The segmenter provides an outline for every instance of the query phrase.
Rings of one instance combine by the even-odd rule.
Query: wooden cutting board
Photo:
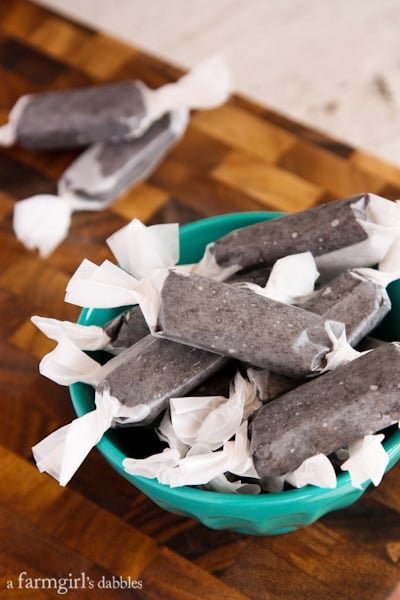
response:
[[[38,360],[54,346],[29,323],[32,313],[74,321],[80,310],[63,302],[66,282],[84,257],[98,263],[110,256],[104,239],[135,216],[147,223],[174,221],[185,223],[208,215],[247,210],[295,211],[350,194],[371,191],[393,199],[400,198],[400,170],[367,154],[331,139],[239,96],[217,110],[193,114],[186,136],[148,181],[125,194],[107,212],[74,214],[69,237],[46,261],[21,246],[12,233],[12,212],[15,201],[40,192],[55,192],[57,179],[75,156],[75,152],[31,153],[18,147],[0,150],[0,387],[1,409],[0,432],[0,597],[30,598],[60,597],[47,589],[18,588],[18,577],[39,578],[79,577],[82,573],[94,582],[112,581],[112,577],[139,580],[142,589],[96,589],[95,598],[207,599],[234,598],[386,599],[400,581],[400,469],[396,466],[377,489],[370,489],[355,506],[323,517],[318,523],[296,532],[274,537],[250,537],[224,531],[211,531],[192,520],[165,513],[109,468],[97,451],[93,451],[66,490],[32,465],[31,446],[50,432],[74,418],[67,390],[39,376]],[[155,88],[180,76],[180,70],[121,42],[61,17],[24,0],[2,0],[0,4],[0,121],[5,123],[10,107],[24,93],[136,78]],[[68,598],[90,597],[90,588],[75,589],[69,584]]]

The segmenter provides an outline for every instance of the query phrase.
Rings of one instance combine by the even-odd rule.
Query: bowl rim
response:
[[[244,499],[248,499],[249,495],[233,493],[223,493],[212,490],[205,490],[197,487],[185,486],[172,487],[159,483],[157,479],[125,473],[122,463],[127,456],[117,447],[106,432],[96,446],[105,459],[123,476],[139,488],[146,487],[146,494],[150,490],[167,494],[169,499],[177,498],[186,500],[199,502],[203,499],[214,504],[232,505],[233,506],[243,504]],[[277,492],[272,492],[250,495],[253,503],[270,505],[277,503],[281,506],[286,504],[290,504],[294,501],[307,503],[332,498],[347,492],[358,491],[362,493],[372,484],[371,480],[365,480],[358,489],[353,486],[348,472],[344,471],[337,474],[336,488],[321,488],[309,485],[302,488],[295,488]],[[219,225],[229,219],[233,226],[243,227],[242,220],[249,220],[257,222],[281,217],[286,213],[271,211],[244,211],[217,215],[201,219],[179,226],[180,235],[189,235],[199,227]],[[385,473],[397,462],[400,444],[400,428],[387,439],[382,442],[389,459]],[[81,392],[81,386],[86,384],[77,383],[69,386],[70,397],[77,417],[89,412],[82,407]],[[103,309],[83,308],[77,322],[81,324],[88,324],[91,314]]]

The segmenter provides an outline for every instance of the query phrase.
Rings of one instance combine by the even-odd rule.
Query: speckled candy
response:
[[[144,405],[149,409],[149,414],[136,425],[146,425],[152,423],[167,406],[168,400],[172,397],[184,396],[226,365],[227,361],[224,357],[208,352],[161,339],[148,335],[122,353],[110,360],[104,367],[104,377],[101,382],[99,389],[105,386],[109,388],[111,395],[117,399],[123,405],[129,407]]]
[[[243,268],[259,264],[265,264],[271,266],[280,258],[292,254],[309,251],[315,256],[323,255],[335,250],[355,244],[368,238],[367,234],[359,223],[351,206],[359,201],[366,203],[368,195],[358,195],[328,203],[319,205],[311,209],[258,223],[234,231],[216,241],[212,247],[211,251],[218,265],[222,267],[229,267],[236,266]]]
[[[93,145],[80,155],[64,173],[59,182],[59,195],[73,196],[82,202],[81,209],[90,209],[91,205],[96,209],[105,208],[128,188],[147,178],[159,164],[173,145],[180,139],[186,128],[188,115],[186,110],[166,114],[154,123],[139,137],[129,141],[124,141],[117,144],[110,142]]]
[[[149,335],[149,329],[139,306],[136,305],[125,311],[103,325],[103,329],[110,339],[108,346],[114,350],[118,350],[127,348],[134,344],[144,337]]]
[[[391,309],[391,301],[384,287],[355,272],[349,271],[340,274],[313,294],[300,306],[304,309],[318,314],[327,319],[336,320],[345,323],[347,339],[351,345],[355,346],[376,327]]]
[[[216,281],[197,275],[170,271],[165,280],[161,290],[161,305],[158,319],[157,334],[168,339],[231,357],[252,365],[267,368],[277,372],[296,377],[305,376],[322,368],[326,355],[332,348],[332,343],[327,333],[324,319],[317,315],[296,307],[284,304],[256,294],[252,291]],[[343,330],[343,324],[331,323],[339,336]]]
[[[347,364],[308,382],[264,405],[256,412],[251,427],[251,449],[256,469],[260,477],[280,476],[293,471],[306,459],[320,453],[328,455],[368,434],[374,433],[400,420],[400,343],[387,343]]]
[[[25,148],[39,150],[51,150],[83,146],[107,140],[122,140],[136,131],[141,133],[146,117],[146,109],[144,97],[145,86],[140,82],[127,81],[69,90],[53,91],[24,96],[19,100],[21,109],[16,125],[16,140]]]

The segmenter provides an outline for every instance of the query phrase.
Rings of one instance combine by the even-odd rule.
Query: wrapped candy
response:
[[[350,344],[355,346],[377,326],[391,309],[391,302],[385,288],[393,281],[399,278],[400,239],[394,242],[385,256],[376,269],[366,268],[351,269],[341,273],[313,293],[308,293],[319,274],[311,253],[302,253],[279,259],[275,264],[265,287],[246,282],[245,286],[260,295],[297,305],[304,309],[322,316],[326,319],[343,322],[346,326],[346,336]]]
[[[345,322],[347,339],[351,345],[355,346],[370,332],[379,324],[391,308],[391,302],[384,286],[376,283],[365,275],[354,270],[345,272],[339,275],[312,295],[308,300],[301,304],[302,308],[321,315],[327,319],[335,319]]]
[[[39,316],[32,316],[31,320],[36,327],[49,338],[58,342],[63,338],[67,338],[73,342],[79,349],[88,350],[104,350],[113,354],[118,353],[134,344],[149,334],[149,329],[138,304],[131,308],[123,312],[101,326],[92,325],[88,326],[66,321],[60,321],[56,319]]]
[[[400,384],[397,376],[400,366],[400,343],[387,343],[324,375],[308,382],[262,406],[255,414],[251,427],[251,449],[256,469],[260,477],[282,476],[295,470],[305,459],[321,453],[328,455],[343,447],[347,447],[356,440],[385,428],[400,420]]]
[[[109,140],[118,142],[142,136],[150,125],[167,113],[180,109],[186,110],[212,108],[226,101],[231,90],[231,82],[230,73],[221,58],[213,57],[200,63],[190,72],[175,83],[168,84],[156,90],[150,90],[140,81],[127,81],[69,90],[53,91],[36,94],[29,94],[20,98],[10,112],[8,124],[0,128],[0,145],[10,145],[17,142],[29,149],[49,150],[88,145]]]
[[[93,145],[74,161],[63,174],[58,184],[58,196],[39,195],[17,202],[14,210],[13,225],[17,238],[29,249],[38,248],[41,256],[48,256],[66,237],[70,226],[72,212],[80,210],[103,210],[129,187],[134,185],[148,177],[159,164],[173,144],[177,142],[184,133],[187,123],[187,112],[182,110],[164,116],[156,122],[139,138],[119,144],[109,142]]]
[[[145,425],[153,423],[167,406],[171,395],[183,396],[227,363],[223,357],[195,349],[188,349],[181,345],[148,336],[137,344],[111,360],[102,367],[81,352],[67,339],[62,340],[54,351],[43,359],[40,367],[41,373],[64,385],[78,380],[96,385],[95,400],[96,409],[54,432],[33,447],[33,452],[38,468],[49,473],[59,481],[61,485],[66,485],[88,453],[112,425]]]
[[[212,280],[189,272],[170,270],[159,271],[152,279],[137,280],[106,261],[99,267],[85,261],[71,279],[67,287],[66,301],[82,306],[101,308],[124,305],[135,302],[139,303],[151,331],[158,336],[227,356],[255,366],[264,367],[294,377],[314,374],[330,368],[358,354],[346,343],[343,323],[327,322],[319,316],[295,307],[262,297],[246,289]]]
[[[253,284],[245,284],[250,289],[268,297],[283,299],[287,302],[296,302],[304,309],[322,316],[326,319],[339,321],[345,323],[347,340],[352,346],[356,346],[363,340],[363,344],[359,351],[378,346],[379,341],[369,340],[365,337],[378,325],[391,308],[391,303],[385,288],[390,282],[398,278],[400,273],[399,263],[400,241],[395,241],[377,269],[356,269],[345,271],[313,293],[307,294],[311,281],[316,280],[318,275],[311,253],[303,253],[286,257],[277,261],[272,269],[270,277],[265,287],[261,288]],[[301,384],[302,380],[290,378],[267,369],[248,368],[247,374],[250,380],[256,385],[260,399],[266,403]],[[301,301],[302,294],[307,298]]]
[[[188,348],[179,344],[148,335],[132,346],[126,349],[102,365],[84,353],[72,342],[67,338],[61,338],[56,348],[41,360],[39,368],[41,374],[61,385],[69,385],[76,382],[88,383],[95,387],[100,394],[105,389],[121,405],[129,409],[130,414],[129,424],[144,425],[152,423],[165,408],[170,397],[183,395],[199,385],[218,370],[226,366],[227,360],[219,355],[194,348]]]
[[[347,339],[354,346],[360,343],[382,320],[391,309],[391,302],[385,288],[393,281],[399,278],[400,274],[399,260],[400,256],[400,238],[391,245],[377,269],[365,268],[351,269],[340,274],[306,299],[300,306],[305,309],[321,315],[327,319],[335,319],[345,323]]]
[[[344,334],[344,324],[331,321],[327,323],[317,315],[258,295],[246,289],[241,289],[197,275],[170,271],[161,286],[158,318],[154,328],[158,336],[223,354],[255,366],[264,367],[291,377],[300,377],[320,372],[329,366],[328,353],[332,355],[332,360],[347,360],[346,354],[355,352],[342,340],[341,350],[333,347]]]
[[[317,266],[324,279],[346,268],[372,266],[382,260],[391,244],[400,234],[400,205],[373,194],[363,194],[320,205],[308,210],[265,221],[236,230],[209,245],[197,272],[203,275],[216,272],[231,273],[256,264],[264,264],[271,266],[277,259],[292,254],[309,251],[317,258]]]

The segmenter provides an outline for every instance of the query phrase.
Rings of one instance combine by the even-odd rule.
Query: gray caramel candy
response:
[[[256,413],[251,426],[251,449],[256,469],[260,477],[271,476],[280,476],[293,471],[306,459],[319,453],[328,455],[368,434],[374,433],[400,420],[400,345],[396,343],[387,343],[347,364],[306,383],[299,387],[262,406]]]
[[[158,320],[157,331],[162,337],[231,357],[252,365],[266,368],[294,377],[301,377],[317,371],[323,367],[327,353],[332,350],[332,343],[327,333],[325,321],[320,316],[296,307],[284,304],[259,295],[251,291],[192,274],[169,271],[161,290],[161,304]],[[344,326],[339,323],[330,323],[338,336],[343,332]]]
[[[53,91],[25,96],[20,99],[21,110],[16,125],[16,138],[21,145],[29,149],[44,150],[60,149],[87,145],[108,140],[122,140],[134,132],[141,133],[146,120],[145,87],[141,82],[126,81],[96,86],[87,87],[70,90]]]
[[[139,305],[136,305],[118,315],[103,325],[103,329],[110,338],[109,346],[114,349],[122,349],[130,346],[149,334],[149,329]],[[250,281],[259,285],[265,285],[269,275],[269,270],[264,267],[258,267],[253,269],[249,269],[234,275],[227,280],[226,283],[238,283]],[[207,391],[201,392],[202,395],[210,395],[212,389],[210,386]],[[233,378],[234,373],[231,373],[231,378]],[[217,377],[220,378],[220,373]]]
[[[257,223],[234,231],[216,241],[211,249],[217,264],[222,267],[231,267],[236,266],[240,269],[262,263],[271,266],[280,258],[292,254],[309,251],[315,256],[323,255],[335,250],[366,240],[368,236],[364,229],[358,222],[352,206],[358,202],[362,204],[359,210],[363,211],[368,201],[368,193],[320,205],[308,210]]]
[[[19,202],[15,204],[13,224],[17,238],[30,249],[38,248],[41,256],[48,256],[67,236],[72,212],[82,210],[103,210],[128,188],[146,179],[157,167],[173,144],[178,141],[186,127],[188,115],[186,108],[166,115],[154,123],[140,138],[118,144],[109,142],[91,146],[76,159],[64,173],[58,182],[58,196],[38,195]],[[48,222],[48,228],[42,225]]]
[[[141,339],[149,334],[149,329],[139,306],[136,305],[118,315],[106,323],[102,326],[105,332],[110,338],[109,344],[106,346],[115,350],[124,349],[129,347],[137,342]]]
[[[173,145],[182,135],[186,129],[188,114],[186,110],[182,110],[166,114],[147,129],[141,137],[115,144],[110,142],[93,145],[74,161],[70,167],[64,172],[59,184],[59,194],[72,196],[82,201],[82,208],[90,209],[91,204],[96,209],[105,207],[131,186],[147,178],[155,169]]]
[[[346,271],[336,277],[313,294],[304,302],[300,306],[306,310],[316,313],[327,319],[336,320],[345,323],[347,339],[351,345],[355,346],[370,332],[376,327],[391,309],[391,302],[385,288],[360,274],[355,271]]]
[[[104,376],[98,388],[108,387],[112,396],[118,399],[121,404],[128,407],[133,407],[143,405],[149,409],[148,415],[136,425],[146,425],[152,423],[167,406],[168,400],[172,397],[185,396],[190,391],[226,365],[227,361],[224,357],[208,352],[161,339],[148,335],[125,351],[112,359],[104,365]]]
[[[239,284],[246,283],[252,283],[264,287],[268,280],[271,271],[272,270],[264,265],[257,265],[257,266],[244,269],[231,275],[226,279],[225,278],[225,283]]]
[[[256,386],[258,397],[262,402],[268,402],[301,385],[305,381],[302,379],[296,379],[271,371],[268,369],[257,369],[252,367],[247,370],[247,376],[250,382]]]

